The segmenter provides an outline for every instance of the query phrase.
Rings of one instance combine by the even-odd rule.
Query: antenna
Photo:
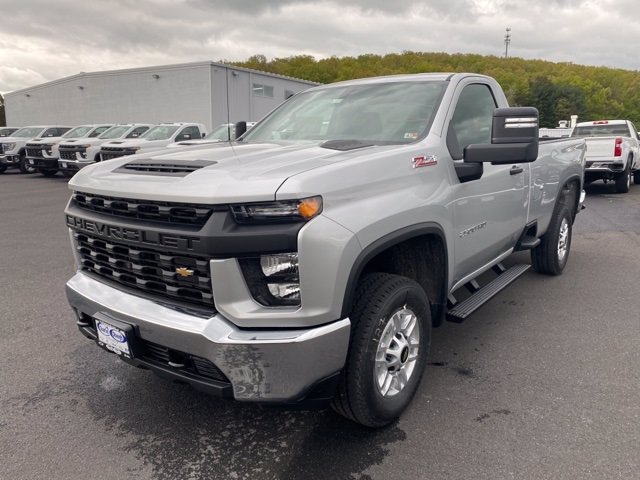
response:
[[[509,45],[511,42],[511,36],[510,31],[511,33],[511,28],[507,26],[505,36],[504,35],[505,52],[505,58],[508,58],[508,49]]]

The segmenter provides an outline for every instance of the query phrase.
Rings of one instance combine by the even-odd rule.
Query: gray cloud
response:
[[[3,33],[0,39],[0,92],[6,92],[80,72],[207,60],[241,60],[255,54],[264,54],[269,58],[305,54],[321,57],[400,52],[404,50],[502,55],[504,48],[502,41],[505,27],[511,27],[512,41],[509,52],[514,56],[635,69],[639,68],[635,49],[640,43],[640,30],[634,27],[640,19],[640,11],[633,0],[550,0],[542,3],[525,0],[441,0],[423,1],[403,0],[392,2],[388,0],[275,0],[267,2],[260,0],[109,0],[97,2],[81,2],[77,0],[3,0]]]

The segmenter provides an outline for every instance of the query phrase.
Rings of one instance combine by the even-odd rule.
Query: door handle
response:
[[[511,167],[510,171],[510,175],[514,175],[522,173],[524,171],[522,167],[515,165]]]

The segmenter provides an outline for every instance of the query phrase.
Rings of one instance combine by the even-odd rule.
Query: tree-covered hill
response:
[[[608,118],[628,118],[640,126],[640,72],[602,67],[583,66],[570,63],[555,63],[546,61],[467,54],[428,53],[407,51],[399,54],[376,55],[368,54],[355,57],[334,57],[316,60],[313,56],[295,56],[270,60],[262,55],[255,55],[243,62],[232,62],[236,65],[322,83],[373,76],[407,73],[432,72],[473,72],[492,76],[500,82],[504,89],[511,105],[536,106],[540,112],[540,123],[542,127],[555,127],[559,120],[568,120],[571,114],[578,114],[581,121]]]

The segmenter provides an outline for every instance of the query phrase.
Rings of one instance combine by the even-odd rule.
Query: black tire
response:
[[[7,166],[3,164],[0,164],[0,174],[5,172],[7,170]]]
[[[531,251],[531,259],[534,270],[540,273],[551,275],[560,275],[565,268],[570,252],[572,232],[572,213],[568,206],[561,204],[553,213],[548,230],[541,239],[541,243]]]
[[[631,159],[629,159],[627,166],[624,171],[620,174],[616,176],[615,181],[616,193],[626,193],[629,191],[631,183]]]
[[[55,176],[58,171],[57,169],[40,169],[37,171],[46,177],[51,177]]]
[[[640,170],[636,170],[633,174],[633,178],[634,182],[636,185],[640,184]]]
[[[410,403],[419,385],[426,365],[431,335],[431,317],[429,299],[418,283],[405,277],[383,273],[372,273],[363,277],[358,286],[350,318],[352,325],[349,351],[336,396],[332,402],[332,408],[341,415],[353,421],[369,427],[381,427],[390,423],[397,419]],[[408,342],[417,351],[412,354],[408,347],[403,348],[398,358],[402,359],[402,368],[416,361],[412,371],[408,373],[408,381],[396,392],[386,396],[381,392],[376,379],[376,360],[379,347],[384,350],[384,341],[391,339],[386,347],[390,348],[396,337],[383,338],[387,326],[393,327],[393,323],[389,322],[393,315],[406,309],[415,315],[418,331],[414,333],[420,344]],[[389,357],[383,352],[386,363]],[[387,394],[391,390],[387,386]]]
[[[30,174],[35,172],[36,171],[35,167],[29,165],[25,155],[23,152],[21,155],[20,153],[19,165],[19,169],[21,173],[26,174]]]

